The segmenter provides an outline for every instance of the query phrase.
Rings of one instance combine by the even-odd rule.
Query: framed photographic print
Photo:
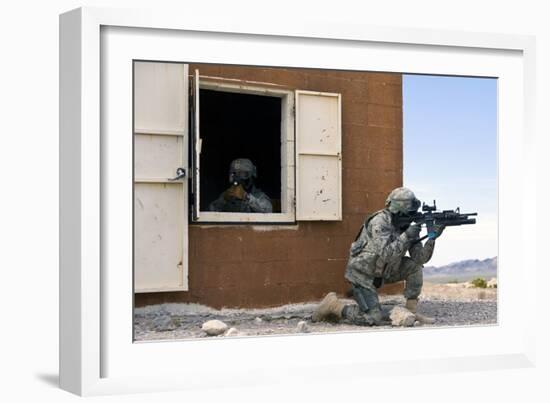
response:
[[[85,395],[211,387],[289,381],[298,374],[312,380],[324,379],[328,368],[363,374],[416,370],[428,372],[530,366],[534,356],[530,321],[516,321],[522,310],[509,296],[518,292],[534,304],[527,291],[514,288],[511,279],[528,278],[535,272],[533,245],[520,241],[528,235],[522,225],[528,195],[518,194],[535,166],[524,157],[531,152],[529,116],[534,84],[532,38],[520,36],[413,30],[334,25],[290,27],[243,25],[238,29],[164,14],[102,9],[79,9],[61,15],[61,149],[60,379],[63,389]],[[232,365],[211,366],[214,360]]]

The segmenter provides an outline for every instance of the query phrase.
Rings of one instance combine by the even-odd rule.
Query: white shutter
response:
[[[135,85],[134,102],[135,112],[134,129],[135,133],[175,134],[182,135],[187,129],[187,115],[181,111],[187,108],[187,77],[182,77],[184,64],[175,63],[135,62],[134,67]],[[189,65],[184,65],[187,71]]]
[[[181,291],[188,290],[188,184],[186,176],[175,180],[178,168],[186,169],[188,164],[188,65],[176,63],[135,62],[134,67],[134,288],[136,292]]]
[[[296,95],[296,211],[297,220],[342,220],[341,171],[341,94],[305,91],[297,90]]]

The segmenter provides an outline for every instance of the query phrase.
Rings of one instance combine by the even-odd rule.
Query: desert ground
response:
[[[218,310],[198,304],[163,304],[136,308],[134,314],[134,341],[166,340],[217,337],[237,337],[307,333],[386,330],[398,327],[393,325],[369,327],[360,327],[345,323],[311,322],[311,315],[319,301],[313,301],[308,303],[292,304],[267,309],[222,309]],[[425,325],[415,322],[413,326],[417,328],[459,326],[488,325],[497,324],[497,288],[474,288],[468,283],[441,284],[425,283],[418,308],[418,312],[435,318],[436,322],[432,325]],[[380,297],[383,309],[390,313],[395,306],[403,306],[405,302],[404,297],[397,295]],[[220,334],[215,336],[209,335],[203,329],[203,324],[214,320],[221,321],[225,327],[219,330]],[[346,299],[350,303],[355,303],[350,299]]]

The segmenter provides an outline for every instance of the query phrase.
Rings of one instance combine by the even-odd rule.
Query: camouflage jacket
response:
[[[435,244],[434,240],[428,240],[423,246],[421,242],[414,243],[410,238],[393,223],[390,210],[384,209],[373,214],[367,218],[357,239],[352,243],[345,275],[346,279],[351,282],[367,288],[372,287],[373,278],[379,277],[383,278],[398,268],[403,258],[408,251],[410,256],[417,264],[422,265],[431,259]]]
[[[241,212],[264,213],[271,213],[273,209],[271,199],[264,193],[260,189],[253,187],[250,192],[248,192],[244,200],[235,199],[231,200],[225,200],[223,193],[214,201],[209,205],[209,211],[228,212]]]

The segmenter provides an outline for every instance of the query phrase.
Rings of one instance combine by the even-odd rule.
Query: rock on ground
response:
[[[406,308],[400,306],[396,306],[391,310],[390,317],[393,326],[401,326],[408,327],[413,326],[416,320],[416,316]]]
[[[232,327],[233,328],[228,329],[226,333],[225,332],[225,336],[233,336],[238,335],[238,330],[236,328]]]
[[[309,328],[306,321],[301,321],[297,323],[296,331],[299,333],[309,333]]]
[[[228,326],[223,322],[219,320],[210,320],[202,324],[201,328],[207,335],[212,336],[216,336],[221,334],[225,332],[228,328]]]

